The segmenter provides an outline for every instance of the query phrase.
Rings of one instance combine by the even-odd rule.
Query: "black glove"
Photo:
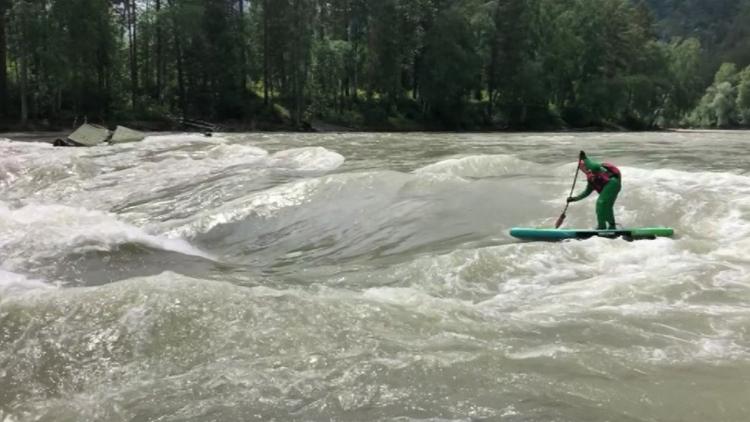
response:
[[[576,199],[573,197],[568,197],[567,199],[567,203],[576,202]]]
[[[580,151],[579,156],[579,160],[581,160],[581,161],[586,159],[587,157],[585,152],[584,151]]]

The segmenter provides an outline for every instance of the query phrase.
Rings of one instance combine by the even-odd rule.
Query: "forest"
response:
[[[166,129],[182,118],[199,119],[239,130],[306,130],[317,122],[361,130],[538,130],[585,129],[642,130],[664,128],[750,128],[750,0],[0,0],[0,129],[40,129],[66,127],[83,120],[108,124],[125,122],[149,129]]]

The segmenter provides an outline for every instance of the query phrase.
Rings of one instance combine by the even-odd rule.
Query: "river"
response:
[[[639,133],[413,134],[153,134],[140,143],[86,148],[54,148],[49,144],[0,138],[0,421],[561,421],[747,422],[750,404],[750,131]],[[670,226],[676,237],[632,242],[598,238],[557,243],[519,242],[507,235],[511,226],[551,227],[563,209],[581,148],[593,158],[614,162],[623,172],[623,189],[614,209],[621,227]],[[570,206],[565,227],[595,227],[594,196]]]

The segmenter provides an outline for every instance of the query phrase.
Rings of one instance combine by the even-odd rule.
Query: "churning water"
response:
[[[748,421],[750,410],[750,132],[683,132],[622,134],[230,134],[209,138],[184,134],[150,136],[143,143],[89,148],[54,148],[47,144],[0,140],[0,421],[386,421]],[[506,235],[510,226],[553,226],[569,191],[579,150],[621,166],[624,187],[615,209],[621,226],[672,226],[676,238],[634,242],[599,239],[553,243],[521,243]],[[567,227],[595,227],[594,198],[570,206]]]

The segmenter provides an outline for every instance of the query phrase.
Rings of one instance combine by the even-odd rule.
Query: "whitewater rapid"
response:
[[[210,138],[192,134],[151,135],[141,143],[87,148],[55,148],[45,143],[0,139],[0,421],[271,420],[744,421],[750,412],[746,399],[750,389],[750,166],[745,152],[750,132],[681,132],[629,134],[221,134]],[[671,226],[676,237],[634,242],[600,239],[554,243],[518,242],[507,234],[511,226],[551,227],[562,210],[582,148],[591,156],[614,162],[623,171],[623,189],[614,210],[621,226]],[[588,228],[595,226],[593,197],[570,207],[565,226]]]

